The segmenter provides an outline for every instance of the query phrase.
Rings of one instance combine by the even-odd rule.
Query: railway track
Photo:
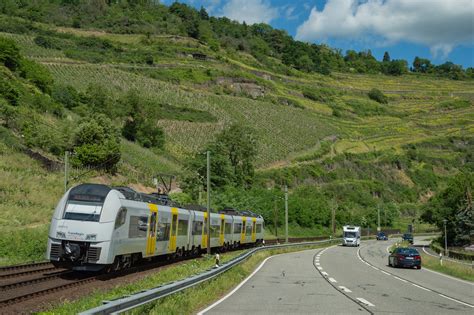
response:
[[[55,267],[49,262],[39,262],[35,263],[26,264],[0,267],[0,281],[11,278],[15,278],[28,275],[40,273],[51,272],[55,270],[60,270]]]

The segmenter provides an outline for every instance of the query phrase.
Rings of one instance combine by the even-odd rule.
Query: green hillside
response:
[[[82,19],[78,29],[73,12],[62,20],[51,20],[56,24],[47,24],[45,16],[32,17],[29,10],[21,9],[0,16],[0,136],[0,190],[1,264],[39,258],[52,211],[64,188],[62,166],[65,151],[74,151],[77,144],[77,130],[92,116],[103,112],[118,130],[125,126],[133,111],[139,109],[140,117],[163,143],[154,145],[145,133],[143,140],[129,141],[119,135],[119,161],[114,171],[82,165],[76,161],[70,171],[70,185],[88,181],[119,185],[131,185],[138,189],[153,189],[152,178],[158,173],[176,174],[179,187],[187,174],[187,161],[202,150],[230,125],[246,126],[254,132],[257,144],[256,176],[251,187],[224,187],[214,193],[213,206],[219,208],[228,205],[252,209],[263,214],[268,222],[273,223],[274,196],[280,194],[283,183],[290,185],[290,214],[291,230],[294,235],[311,235],[329,232],[330,207],[337,207],[336,218],[338,226],[349,223],[376,226],[376,208],[382,208],[384,225],[404,229],[406,224],[419,217],[421,207],[461,170],[472,172],[474,165],[474,83],[466,70],[459,80],[452,80],[448,74],[407,72],[402,75],[385,75],[382,63],[373,64],[380,71],[352,71],[352,62],[317,49],[328,62],[328,69],[305,69],[288,61],[288,53],[257,53],[259,45],[273,45],[257,35],[247,36],[248,41],[229,36],[230,44],[225,44],[224,35],[212,31],[213,40],[192,37],[182,29],[166,28],[160,32],[130,26],[130,32]],[[18,48],[18,66],[12,67],[2,58],[1,49],[12,45]],[[12,256],[11,249],[33,235],[39,242]],[[387,103],[375,101],[367,95],[374,88],[380,90],[387,99]],[[30,153],[35,152],[57,166],[49,170]],[[185,190],[187,201],[196,197]],[[228,22],[237,30],[243,25]],[[277,209],[283,206],[278,198]]]

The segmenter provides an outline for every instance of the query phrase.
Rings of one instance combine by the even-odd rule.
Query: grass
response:
[[[474,281],[474,268],[471,266],[458,263],[446,260],[443,261],[443,265],[440,265],[439,259],[426,254],[421,251],[422,261],[423,267],[455,277],[461,279],[469,281]]]

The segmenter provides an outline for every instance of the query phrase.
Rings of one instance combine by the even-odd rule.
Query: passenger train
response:
[[[54,212],[48,238],[47,257],[55,266],[81,271],[120,270],[128,267],[143,259],[149,259],[159,256],[178,257],[186,255],[197,255],[207,249],[207,212],[175,207],[165,195],[139,193],[128,187],[111,187],[99,184],[82,184],[68,190],[60,200]],[[210,214],[210,248],[220,250],[262,243],[264,231],[264,218],[249,211],[232,211]]]

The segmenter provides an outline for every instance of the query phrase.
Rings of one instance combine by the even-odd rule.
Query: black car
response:
[[[413,235],[409,233],[405,233],[404,235],[403,233],[402,239],[403,241],[407,241],[411,244],[413,244]]]
[[[414,248],[398,247],[391,253],[388,259],[388,265],[394,267],[413,267],[421,269],[421,257],[418,251]]]
[[[385,234],[384,232],[378,232],[376,238],[378,240],[388,240],[388,238]]]

